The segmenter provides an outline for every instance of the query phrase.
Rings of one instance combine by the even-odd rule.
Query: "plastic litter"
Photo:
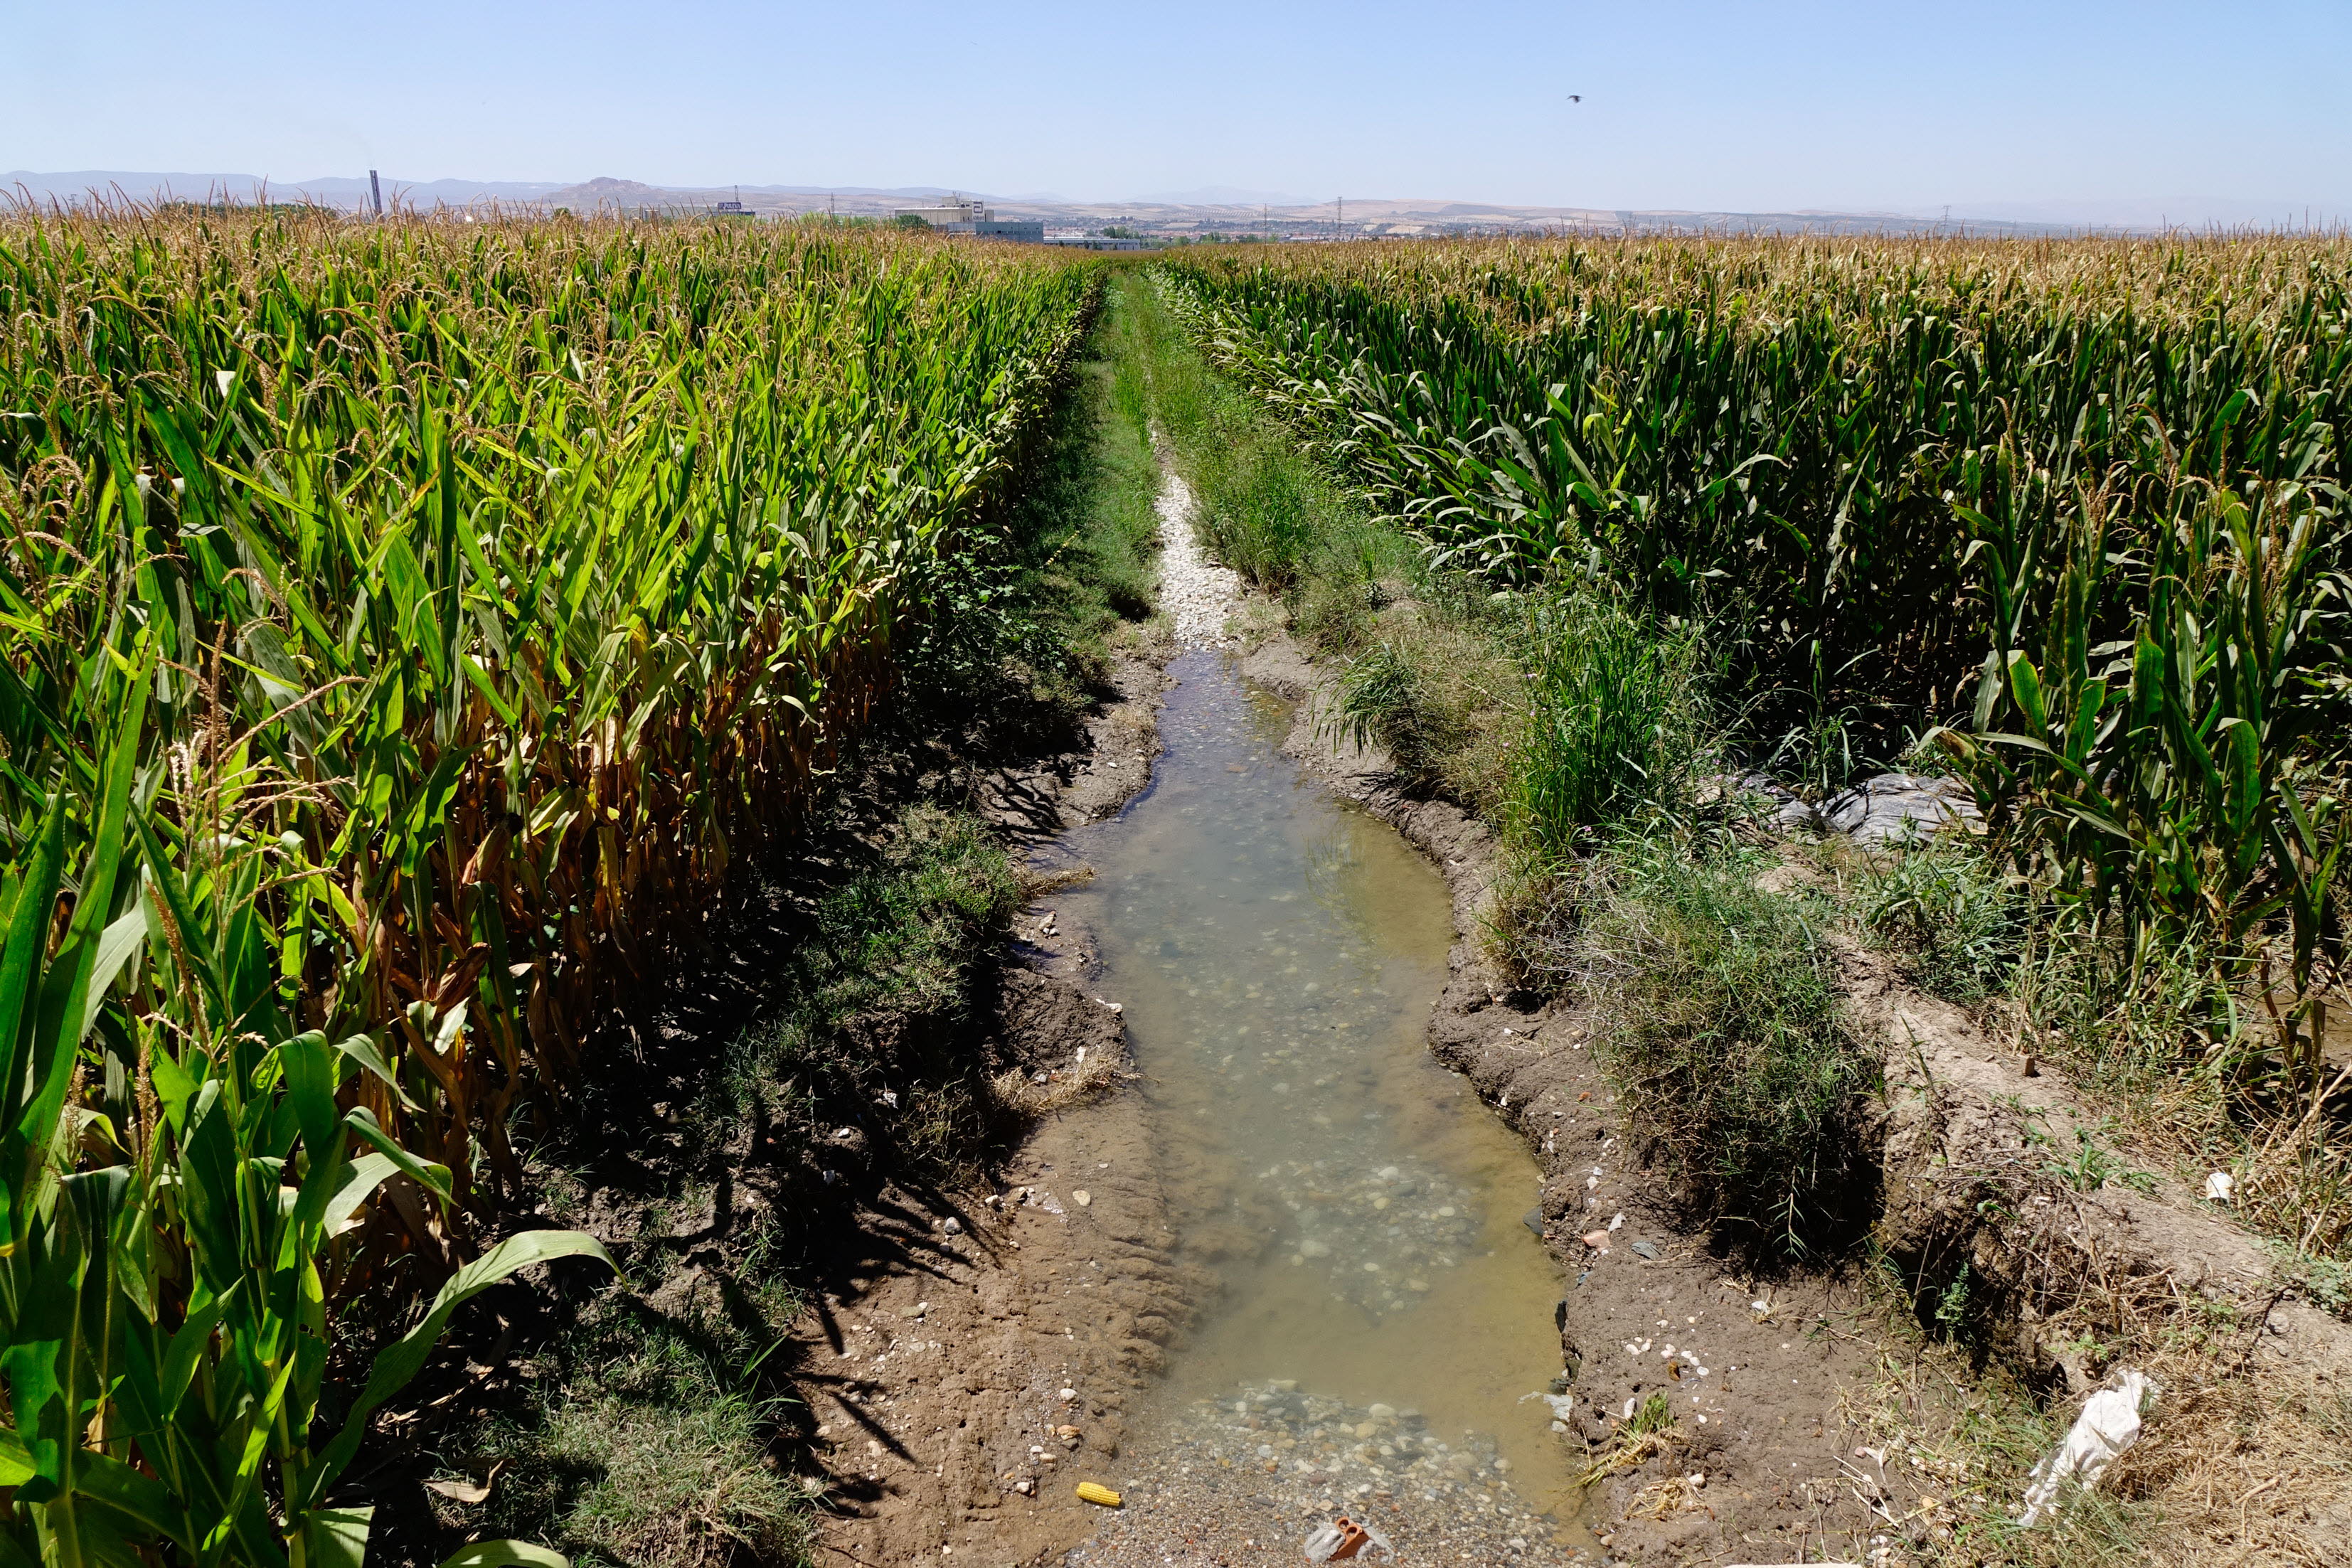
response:
[[[1944,827],[1975,828],[1982,820],[1971,789],[1953,779],[1891,773],[1876,776],[1823,803],[1819,811],[1819,821],[1831,831],[1846,834],[1864,845],[1875,846],[1898,842],[1914,834],[1923,838]]]
[[[2208,1176],[2203,1196],[2209,1200],[2222,1203],[2230,1203],[2233,1198],[2234,1180],[2230,1173],[2216,1171]]]
[[[2074,1479],[2087,1488],[2114,1458],[2137,1442],[2142,1429],[2141,1410],[2146,1398],[2158,1391],[2154,1382],[2135,1369],[2121,1372],[2117,1385],[2092,1395],[2062,1444],[2034,1465],[2020,1524],[2030,1527],[2050,1511],[2064,1483]]]
[[[1631,1243],[1632,1249],[1640,1256],[1652,1260],[1658,1260],[1662,1255],[1661,1250],[1654,1242],[1638,1239]]]
[[[1311,1562],[1319,1563],[1345,1560],[1371,1560],[1393,1554],[1390,1542],[1377,1529],[1344,1516],[1318,1526],[1304,1542],[1305,1555]]]
[[[1573,1395],[1538,1391],[1522,1396],[1518,1403],[1523,1404],[1535,1399],[1541,1399],[1550,1411],[1555,1420],[1564,1421],[1572,1410],[1575,1403]]]
[[[1084,1481],[1076,1484],[1076,1495],[1081,1500],[1096,1505],[1115,1509],[1122,1506],[1121,1494],[1097,1482]]]

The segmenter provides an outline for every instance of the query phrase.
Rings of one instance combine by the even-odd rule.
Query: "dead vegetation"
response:
[[[1009,1068],[991,1081],[990,1092],[994,1105],[1004,1114],[1029,1123],[1068,1109],[1106,1092],[1131,1075],[1123,1071],[1118,1059],[1105,1052],[1085,1060],[1085,1048],[1081,1048],[1081,1060],[1062,1070]]]

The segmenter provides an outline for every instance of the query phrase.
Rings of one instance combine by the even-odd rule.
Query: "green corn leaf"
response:
[[[2031,661],[2022,653],[2011,654],[2008,669],[2009,688],[2021,713],[2036,734],[2045,733],[2048,727],[2048,716],[2039,675]]]
[[[592,1257],[613,1268],[609,1256],[595,1239],[576,1231],[532,1231],[509,1238],[476,1260],[460,1269],[442,1289],[421,1322],[399,1341],[377,1354],[366,1383],[352,1405],[342,1427],[310,1473],[308,1507],[348,1464],[365,1433],[367,1416],[420,1371],[457,1309],[475,1295],[529,1266],[568,1257]]]
[[[560,1552],[524,1542],[509,1539],[469,1543],[444,1559],[439,1568],[570,1568],[570,1559]]]

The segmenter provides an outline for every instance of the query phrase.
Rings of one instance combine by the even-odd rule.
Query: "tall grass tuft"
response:
[[[1515,643],[1528,659],[1525,725],[1507,763],[1507,826],[1524,849],[1539,858],[1556,858],[1590,844],[1591,833],[1643,807],[1673,808],[1688,789],[1695,764],[1711,737],[1706,643],[1696,626],[1655,624],[1611,595],[1582,588],[1538,597],[1529,603]]]
[[[1605,1019],[1598,1041],[1611,1073],[1639,1113],[1632,1122],[1654,1146],[1685,1202],[1738,1245],[1769,1255],[1798,1256],[1852,1240],[1873,1216],[1864,1110],[1877,1085],[1874,1061],[1843,1019],[1820,908],[1756,885],[1759,856],[1717,845],[1694,857],[1670,840],[1621,845],[1612,894],[1590,904],[1573,946],[1579,982]]]

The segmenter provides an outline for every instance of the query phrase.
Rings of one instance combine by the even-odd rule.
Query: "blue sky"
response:
[[[1214,184],[1304,195],[1427,196],[1602,207],[1937,211],[2032,216],[2125,204],[2191,219],[2311,208],[2352,219],[2352,0],[1984,3],[1586,3],[1198,0],[1171,5],[682,0],[657,5],[238,0],[0,0],[0,168],[233,171],[289,181],[379,167],[402,178],[576,180],[602,173],[667,183],[925,184],[1110,199]]]

